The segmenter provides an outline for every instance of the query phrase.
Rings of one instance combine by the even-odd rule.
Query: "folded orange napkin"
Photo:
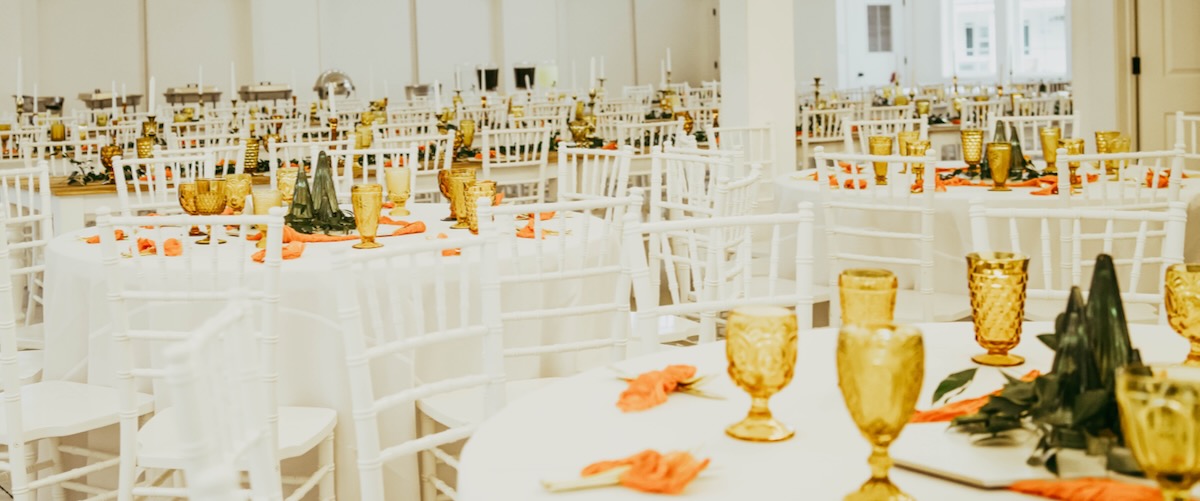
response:
[[[387,209],[391,209],[395,207],[395,203],[390,201],[386,201],[385,203],[384,201],[381,207]]]
[[[1163,499],[1162,493],[1157,488],[1100,478],[1081,478],[1068,480],[1031,480],[1019,481],[1008,487],[1011,491],[1065,501],[1158,501]]]
[[[974,414],[979,411],[987,402],[991,396],[1000,394],[1002,390],[997,390],[988,395],[959,401],[947,404],[941,407],[924,411],[916,411],[910,419],[910,423],[948,422],[958,417]],[[1032,370],[1020,378],[1023,381],[1031,381],[1040,375],[1040,371]]]
[[[313,243],[357,240],[361,237],[355,235],[340,235],[306,234],[301,233],[288,226],[284,226],[283,243],[298,242]],[[379,224],[402,226],[392,233],[384,236],[397,236],[409,234],[423,233],[426,229],[425,223],[418,221],[412,223],[388,219],[386,224],[383,220],[387,216],[382,216]],[[261,232],[245,236],[249,241],[261,240],[262,236]]]
[[[671,365],[660,371],[651,371],[640,374],[630,382],[626,390],[622,392],[616,406],[625,412],[645,410],[659,405],[667,401],[668,394],[676,390],[681,382],[691,379],[696,373],[696,367],[688,365]]]
[[[689,452],[670,452],[663,454],[653,450],[646,450],[627,458],[598,462],[584,468],[581,473],[584,476],[596,475],[623,466],[630,468],[619,476],[620,485],[640,491],[653,493],[678,494],[709,465],[711,459],[697,460]]]
[[[401,227],[386,236],[398,236],[412,234],[422,233],[426,231],[426,227],[424,223],[420,221],[410,223],[403,221],[394,221],[393,224]]]
[[[1169,168],[1161,172],[1157,188],[1165,188],[1169,186],[1169,178],[1171,171]],[[1154,180],[1154,170],[1147,170],[1145,186],[1148,187],[1153,188]],[[1181,177],[1188,177],[1186,173]]]
[[[617,143],[616,141],[612,141],[603,145],[602,149],[607,150],[614,150],[618,149],[617,147]]]
[[[124,231],[120,229],[116,229],[114,232],[115,239],[118,241],[125,240],[126,238]],[[95,235],[87,238],[85,241],[89,244],[98,244],[100,241],[100,235]]]
[[[169,257],[180,256],[182,253],[182,246],[180,240],[173,238],[169,238],[164,241],[164,255]],[[156,244],[153,240],[146,238],[138,238],[137,242],[138,252],[143,255],[151,255],[157,253]]]
[[[444,256],[456,256],[461,255],[461,249],[443,249],[442,254]],[[446,239],[449,237],[444,233],[440,233],[435,237],[438,239]]]
[[[301,257],[306,245],[304,242],[290,242],[283,245],[281,256],[283,260],[295,259]],[[266,249],[262,249],[255,252],[252,256],[253,261],[261,263],[265,261]]]

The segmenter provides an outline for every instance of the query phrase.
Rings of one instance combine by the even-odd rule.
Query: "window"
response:
[[[1048,78],[1069,78],[1069,69],[1067,29],[1067,0],[942,0],[943,39],[950,43],[943,48],[943,76],[948,78],[954,75],[971,79],[1005,79],[1009,77],[1024,81]]]
[[[868,48],[869,52],[892,52],[892,38],[891,33],[892,29],[891,10],[891,5],[868,5]]]

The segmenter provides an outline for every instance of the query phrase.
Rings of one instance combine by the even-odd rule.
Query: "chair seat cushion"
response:
[[[64,381],[45,381],[22,386],[21,395],[23,428],[26,441],[55,437],[64,437],[115,424],[119,421],[118,393],[115,388]],[[136,398],[139,415],[149,413],[153,408],[153,396],[137,393]],[[7,418],[0,412],[0,440],[8,441]]]
[[[279,459],[287,459],[301,455],[313,448],[335,428],[338,413],[332,409],[313,407],[280,407],[278,425]],[[138,432],[138,462],[140,466],[151,468],[180,468],[184,461],[184,451],[180,442],[177,407],[171,407],[158,411]]]

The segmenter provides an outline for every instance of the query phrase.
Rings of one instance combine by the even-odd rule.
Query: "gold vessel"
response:
[[[898,282],[896,275],[891,271],[883,269],[859,268],[857,269],[846,269],[839,274],[838,281],[842,325],[888,323],[893,321]]]
[[[1121,423],[1126,445],[1147,477],[1157,482],[1162,491],[1163,499],[1169,501],[1191,501],[1190,489],[1200,480],[1200,416],[1200,368],[1185,366],[1155,366],[1151,367],[1129,367],[1119,370],[1116,379],[1116,395]]]
[[[924,190],[924,178],[925,162],[916,162],[915,159],[912,165],[912,171],[915,178],[915,182],[911,189],[911,193],[922,193]],[[931,147],[931,140],[914,140],[909,143],[909,156],[918,157],[923,157]]]
[[[276,187],[281,193],[284,201],[288,203],[292,202],[296,183],[300,167],[289,166],[276,168]]]
[[[352,246],[357,249],[370,249],[382,247],[382,244],[375,241],[382,207],[382,186],[374,183],[356,184],[351,187],[351,199],[356,227],[362,242]]]
[[[773,418],[767,402],[770,397],[788,385],[793,377],[797,354],[797,325],[795,315],[785,308],[765,306],[737,308],[728,314],[726,334],[726,351],[728,363],[728,374],[734,382],[751,396],[752,401],[749,413],[743,420],[726,428],[726,433],[735,438],[748,441],[771,442],[785,440],[792,437],[795,433],[793,429]]]
[[[478,209],[477,205],[480,198],[485,198],[492,199],[495,195],[495,183],[490,181],[478,181],[468,187],[465,194],[466,199],[465,204],[467,212],[467,220],[469,231],[473,234],[478,234]]]
[[[974,179],[980,178],[980,165],[983,159],[983,144],[984,131],[981,129],[965,129],[960,131],[962,146],[963,160],[968,166],[968,176]]]
[[[393,209],[389,212],[389,216],[406,216],[412,213],[406,209],[405,205],[411,193],[411,172],[408,167],[398,166],[396,167],[384,168],[385,180],[389,193],[389,199],[394,205]]]
[[[1062,145],[1068,155],[1083,155],[1085,147],[1085,141],[1081,138],[1061,139]],[[1080,161],[1077,160],[1073,161],[1068,161],[1069,174],[1069,178],[1072,190],[1078,190],[1082,189],[1082,179],[1078,174],[1078,170],[1081,165]]]
[[[988,352],[973,356],[972,360],[983,365],[1003,367],[1018,365],[1025,361],[1022,357],[1007,353],[1019,344],[1024,314],[1029,257],[1007,252],[982,252],[969,254],[967,258],[968,282],[976,342]]]
[[[1048,127],[1039,127],[1039,134],[1042,146],[1043,156],[1046,162],[1045,174],[1053,174],[1057,173],[1057,152],[1061,139],[1061,129],[1058,127]]]
[[[476,180],[476,170],[472,167],[452,167],[449,179],[451,198],[451,202],[454,208],[453,211],[456,217],[456,222],[450,229],[469,229],[469,225],[466,219],[466,189]]]
[[[210,179],[196,179],[196,210],[199,215],[218,215],[223,212],[227,204],[226,183],[224,179]],[[213,241],[212,234],[212,225],[208,225],[206,237],[195,242],[202,245],[209,244]],[[224,244],[225,240],[215,239],[217,244]]]
[[[1012,191],[1006,185],[1006,183],[1011,165],[1012,146],[1011,143],[1000,143],[995,142],[987,144],[987,157],[992,176],[993,186],[989,191]]]
[[[268,215],[271,208],[276,207],[281,207],[283,202],[282,193],[278,190],[261,190],[252,192],[253,213],[256,215]],[[255,247],[262,249],[266,247],[268,229],[266,225],[256,225],[261,235]]]
[[[252,187],[250,174],[230,174],[225,176],[226,191],[227,197],[227,206],[232,210],[235,215],[241,214],[244,210],[246,198],[250,193]]]
[[[177,187],[178,199],[182,210],[189,215],[199,215],[197,207],[197,186],[195,182],[179,183]],[[199,236],[205,234],[194,225],[189,229],[189,236]]]
[[[869,136],[868,141],[871,155],[891,155],[892,151],[892,138],[889,136]],[[878,186],[887,186],[888,162],[875,161],[872,162],[875,178],[875,184]]]

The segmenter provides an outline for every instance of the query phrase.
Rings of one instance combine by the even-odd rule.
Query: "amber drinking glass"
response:
[[[868,461],[871,468],[871,477],[855,492],[845,497],[846,500],[876,501],[880,500],[899,501],[912,499],[891,482],[887,473],[892,465],[888,449],[912,417],[923,382],[925,354],[921,332],[910,326],[885,324],[845,325],[839,332],[836,355],[839,386],[850,414],[863,436],[871,443],[872,451]]]
[[[226,183],[225,179],[197,179],[195,183],[196,187],[196,207],[198,215],[218,215],[223,212],[227,204]],[[196,242],[198,244],[210,244],[214,240],[219,244],[224,244],[224,240],[212,238],[212,225],[208,225],[206,237]]]
[[[883,269],[858,268],[844,270],[838,278],[841,321],[842,325],[885,323],[892,322],[897,292],[898,280],[893,272]]]
[[[1179,334],[1183,336],[1189,341],[1191,348],[1185,362],[1186,365],[1200,367],[1200,264],[1176,264],[1168,267],[1165,276],[1165,291],[1164,306],[1169,324]]]
[[[1200,479],[1200,412],[1200,368],[1186,366],[1127,367],[1118,371],[1116,383],[1116,398],[1126,445],[1148,478],[1157,482],[1166,501],[1191,501],[1190,490]]]
[[[1044,172],[1046,174],[1052,174],[1057,172],[1057,167],[1056,163],[1057,157],[1057,151],[1061,138],[1061,129],[1058,127],[1048,127],[1039,127],[1039,133],[1043,155],[1046,165]]]
[[[976,342],[988,352],[971,358],[979,364],[991,366],[1014,366],[1025,362],[1022,357],[1007,353],[1019,344],[1024,313],[1029,257],[1007,252],[982,252],[969,254],[967,258],[968,282]]]
[[[897,154],[905,156],[911,156],[909,149],[909,145],[914,141],[919,140],[919,131],[899,131],[897,134],[897,144],[898,142]],[[908,172],[908,164],[905,163],[901,172],[906,173]]]
[[[356,226],[361,242],[352,246],[357,249],[370,249],[382,247],[382,244],[375,241],[382,208],[383,194],[383,185],[372,183],[367,184],[356,184],[351,187],[351,200]]]
[[[1006,183],[1011,165],[1012,145],[1009,143],[998,143],[994,142],[987,145],[987,157],[992,176],[993,186],[989,191],[1012,191],[1006,185]]]
[[[767,442],[786,440],[794,435],[794,430],[773,418],[768,406],[768,399],[789,384],[793,377],[797,354],[797,326],[795,314],[782,307],[759,306],[738,308],[730,312],[727,320],[726,345],[729,377],[752,398],[750,413],[743,420],[726,428],[726,434],[741,440]]]
[[[915,180],[911,190],[912,193],[922,193],[924,190],[924,180],[925,162],[912,162],[912,170]],[[914,140],[909,143],[909,156],[918,157],[924,157],[931,146],[931,141],[927,140]]]
[[[1069,139],[1064,139],[1060,142],[1068,155],[1083,155],[1085,147],[1085,141],[1081,138],[1073,138]],[[1073,161],[1068,161],[1069,175],[1071,185],[1073,190],[1078,190],[1082,188],[1082,178],[1078,175],[1078,170],[1081,164],[1078,160]]]
[[[983,143],[984,131],[981,129],[963,129],[960,133],[962,144],[962,149],[964,162],[968,164],[968,175],[972,178],[980,178],[980,171],[979,167],[983,159]]]

